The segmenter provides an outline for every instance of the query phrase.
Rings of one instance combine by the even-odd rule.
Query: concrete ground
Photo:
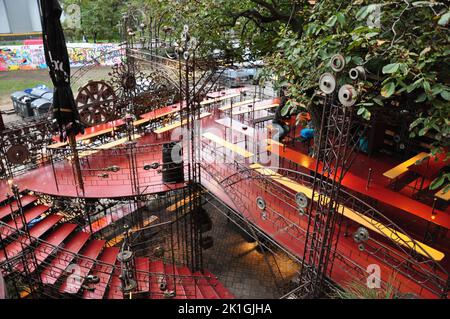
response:
[[[286,290],[277,291],[277,286],[285,288],[286,284],[297,275],[299,268],[298,264],[294,262],[285,254],[282,251],[276,250],[277,255],[274,259],[269,253],[265,253],[268,261],[277,276],[276,280],[271,272],[264,256],[257,248],[257,244],[247,242],[242,235],[242,231],[233,223],[228,221],[225,216],[210,205],[206,205],[205,207],[209,213],[213,222],[213,230],[204,234],[213,237],[214,241],[214,246],[203,253],[204,267],[212,273],[239,299],[261,299],[266,298],[270,299],[279,298],[287,292]],[[275,260],[282,275],[282,279],[277,270],[277,266]]]

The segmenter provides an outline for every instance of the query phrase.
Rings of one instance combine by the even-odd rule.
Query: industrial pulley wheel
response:
[[[308,205],[308,198],[304,193],[300,192],[295,195],[295,199],[298,206],[298,207],[303,209],[307,207]]]
[[[338,94],[338,98],[340,103],[344,106],[349,107],[353,106],[356,102],[357,98],[357,92],[355,88],[351,85],[346,84],[341,87]]]
[[[366,80],[366,73],[364,67],[360,66],[358,66],[349,70],[349,77],[353,80],[359,80],[363,81]]]
[[[336,80],[333,74],[329,73],[323,73],[319,80],[319,86],[320,90],[326,94],[330,94],[333,93],[336,87]]]
[[[76,105],[80,115],[80,119],[83,124],[88,127],[108,122],[115,114],[115,104],[118,99],[112,87],[104,81],[91,81],[79,89],[78,94],[75,100],[76,101]]]
[[[345,59],[342,55],[338,54],[336,54],[331,58],[330,62],[332,70],[336,72],[339,72],[343,70],[345,66]]]
[[[257,205],[260,210],[265,210],[266,206],[266,202],[265,201],[262,197],[258,197],[256,200]]]
[[[29,152],[28,148],[24,145],[18,144],[14,145],[13,145],[7,150],[6,155],[7,158],[10,163],[16,165],[24,164],[28,159],[29,157]]]
[[[131,251],[125,250],[123,251],[121,251],[117,256],[117,260],[120,262],[125,262],[125,263],[131,260],[133,256],[133,253]]]

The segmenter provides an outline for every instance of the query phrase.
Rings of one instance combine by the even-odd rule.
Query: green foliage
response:
[[[369,288],[365,283],[355,279],[348,282],[343,286],[343,290],[337,290],[333,297],[337,299],[395,299],[398,297],[396,293],[395,282],[396,275],[392,275],[387,282],[382,284],[382,287],[378,288]]]
[[[81,16],[81,30],[72,30],[65,27],[65,33],[74,40],[81,40],[84,35],[90,42],[107,41],[116,41],[120,40],[120,31],[119,24],[121,20],[121,15],[126,9],[128,1],[118,0],[98,0],[94,1],[84,0],[63,0],[62,3],[63,9],[72,4],[76,4],[80,6]]]
[[[335,298],[340,299],[394,299],[394,294],[393,289],[382,290],[380,289],[373,289],[367,288],[367,286],[359,282],[355,281],[347,284],[344,291],[337,291]]]
[[[399,111],[396,105],[407,104],[416,120],[411,123],[411,138],[428,134],[434,137],[436,141],[433,145],[433,153],[448,152],[450,131],[450,79],[448,71],[450,66],[449,22],[450,14],[448,5],[440,2],[420,1],[380,1],[376,3],[365,0],[353,1],[345,0],[337,2],[321,0],[317,2],[310,10],[303,26],[303,32],[294,32],[289,28],[281,27],[278,36],[277,50],[267,58],[270,74],[290,84],[290,97],[310,107],[314,106],[312,100],[314,91],[318,88],[318,80],[321,74],[330,70],[329,60],[332,55],[339,53],[346,57],[348,67],[363,65],[370,75],[369,79],[363,83],[357,83],[358,89],[362,93],[358,105],[358,114],[366,119],[370,119],[371,114],[376,111],[386,113]],[[367,22],[376,11],[381,12],[379,23],[382,27],[378,28]]]
[[[171,0],[162,1],[156,0],[130,0],[130,3],[138,7],[151,8],[152,14],[157,15],[164,14],[164,20],[173,22],[172,27],[180,29],[184,23],[189,25],[191,35],[197,38],[201,44],[202,53],[209,53],[216,49],[225,52],[227,56],[234,61],[249,60],[255,59],[272,53],[276,45],[278,31],[280,26],[288,24],[295,29],[301,29],[301,19],[308,8],[307,1],[280,0],[276,1],[266,0],[199,0],[195,1]],[[294,2],[298,3],[293,6]]]

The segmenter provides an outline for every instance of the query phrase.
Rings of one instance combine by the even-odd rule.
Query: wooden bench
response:
[[[255,138],[257,133],[254,128],[248,126],[241,122],[234,120],[231,120],[229,117],[220,119],[214,121],[218,124],[223,126],[228,129],[232,129],[232,130],[247,136],[251,138]],[[244,130],[243,127],[247,127]]]
[[[153,120],[160,119],[160,118],[175,114],[175,113],[180,112],[180,107],[171,108],[167,107],[166,106],[166,110],[161,112],[160,109],[144,114],[141,115],[141,118],[144,119]]]
[[[79,159],[96,153],[100,151],[105,150],[111,149],[120,145],[123,144],[128,141],[128,137],[125,137],[118,140],[105,144],[99,146],[94,149],[80,152],[78,155]],[[140,135],[136,134],[135,133],[131,140],[135,140],[141,137]],[[73,156],[69,156],[67,160],[72,160]]]
[[[191,198],[190,196],[186,196],[186,197],[173,204],[166,208],[166,211],[171,213],[176,211],[177,208],[187,205],[191,200]],[[197,191],[199,192],[195,192],[192,197],[194,198],[194,199],[198,197],[205,192],[203,191]]]
[[[69,144],[66,142],[58,142],[47,146],[47,149],[59,149],[59,148],[67,146]]]
[[[161,134],[170,131],[174,129],[182,126],[182,122],[181,121],[178,121],[174,122],[161,128],[155,130],[154,133],[159,134]],[[203,112],[205,113],[200,114],[200,119],[202,119],[211,115],[211,113],[207,112]],[[184,121],[183,119],[183,124],[186,123],[185,119]]]
[[[109,129],[100,130],[89,134],[83,135],[76,139],[77,142],[87,140],[96,137],[101,136],[106,134],[111,133],[114,131],[114,128],[107,128]],[[59,142],[57,143],[52,144],[46,147],[49,149],[56,149],[67,146],[68,144],[68,142]]]
[[[422,160],[429,156],[429,154],[424,152],[420,153],[404,162],[403,162],[395,167],[383,173],[384,176],[391,180],[395,180],[406,172],[408,171],[408,167],[412,165],[418,161]]]
[[[336,210],[347,218],[377,233],[386,237],[400,245],[401,245],[413,250],[419,254],[428,258],[430,256],[437,261],[441,261],[445,256],[445,254],[423,243],[415,241],[416,245],[410,241],[410,237],[382,224],[377,221],[366,216],[350,208],[340,204]],[[277,173],[258,164],[254,164],[249,166],[250,168],[261,174],[270,178],[282,185],[297,193],[301,192],[311,199],[313,194],[313,190]],[[318,198],[313,198],[315,202]]]
[[[237,93],[242,93],[250,91],[251,90],[247,87],[238,87],[240,88],[235,88],[213,92],[207,94],[207,97],[210,98],[217,98],[223,96],[232,94]]]
[[[205,101],[200,102],[200,105],[203,106],[212,104],[236,97],[240,96],[242,94],[240,93],[233,93],[235,94],[231,94],[216,98],[204,100]]]
[[[203,134],[203,137],[212,141],[217,144],[238,154],[246,158],[252,157],[254,154],[236,145],[231,143],[212,133],[208,132],[207,132]]]
[[[242,110],[234,112],[233,111],[233,116],[241,115],[250,113],[255,112],[271,109],[276,107],[279,106],[279,103],[273,103],[271,104],[258,106]]]
[[[133,124],[136,128],[137,127],[139,126],[147,123],[150,122],[151,119],[149,118],[142,118],[144,119],[140,119],[133,122]]]
[[[273,120],[275,117],[275,115],[267,115],[269,116],[265,116],[258,118],[256,118],[252,121],[253,125],[256,125]]]
[[[224,112],[225,111],[229,110],[232,108],[236,108],[249,105],[254,105],[255,103],[261,101],[258,99],[251,99],[240,102],[234,103],[231,105],[229,105],[218,108],[219,110]]]
[[[445,185],[441,190],[436,193],[435,192],[435,197],[443,200],[448,202],[450,199],[450,190],[447,190],[445,193],[445,190],[449,188],[450,185]]]

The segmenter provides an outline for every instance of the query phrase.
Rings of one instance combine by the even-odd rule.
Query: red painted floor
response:
[[[66,160],[39,168],[18,177],[14,181],[20,188],[53,195],[76,197],[105,198],[129,196],[136,193],[130,182],[130,167],[128,155],[123,149],[98,152],[81,160],[85,188],[83,193],[76,184],[71,164]],[[230,197],[230,193],[220,187],[208,174],[213,174],[217,178],[224,178],[234,173],[229,166],[222,164],[214,164],[214,172],[209,171],[206,165],[202,180],[203,185],[234,209],[240,212],[256,225],[293,254],[302,257],[304,247],[304,231],[307,221],[306,216],[299,216],[298,212],[274,194],[267,193],[257,182],[249,180],[240,182],[237,193],[240,198]],[[346,188],[372,199],[387,208],[386,213],[401,218],[420,219],[422,223],[415,224],[415,231],[424,232],[424,225],[431,221],[431,207],[412,198],[401,192],[395,192],[387,187],[387,182],[382,173],[397,164],[387,158],[369,157],[359,154],[350,172],[346,175],[343,184]],[[155,143],[167,142],[167,137],[160,139],[151,133],[138,140],[137,146],[139,150],[136,155],[138,171],[137,178],[140,185],[139,194],[147,194],[161,192],[185,186],[182,184],[164,184],[160,173],[156,170],[144,171],[143,166],[156,161],[162,163],[161,145]],[[355,276],[356,272],[348,268],[352,262],[360,268],[363,275],[367,266],[374,263],[380,264],[385,281],[392,275],[393,270],[374,256],[358,249],[352,238],[342,236],[336,252],[337,256],[331,277],[339,283],[343,283]],[[230,134],[231,130],[226,133],[223,125],[214,121],[221,116],[219,112],[214,112],[215,116],[202,121],[204,128],[215,129],[214,133],[242,147],[248,147],[248,151],[265,150],[254,146],[255,142],[264,145],[259,134],[254,132],[254,138],[243,132]],[[271,150],[309,170],[315,169],[315,161],[300,151],[288,148],[282,149],[276,147]],[[397,275],[396,284],[401,291],[412,292],[427,298],[438,297],[429,289],[424,289],[413,280],[403,275]],[[269,218],[263,219],[255,201],[258,196],[264,196],[271,207]],[[438,211],[437,217],[433,222],[450,230],[450,207],[444,211]],[[109,177],[99,177],[99,169],[115,165],[121,167],[119,172],[107,172]],[[368,168],[373,168],[371,185],[366,189],[366,173]],[[199,292],[206,297],[216,297],[217,291],[212,292],[207,289]],[[3,180],[0,184],[0,194],[8,192],[8,184]],[[359,226],[349,224],[348,228],[350,235]],[[151,117],[158,116],[158,111],[143,116]],[[442,263],[448,269],[448,255]],[[439,276],[445,276],[441,271],[433,270]],[[113,274],[113,282],[117,274]],[[60,289],[65,290],[64,284]]]
[[[306,229],[307,221],[306,217],[300,218],[296,210],[286,206],[285,202],[274,196],[267,193],[254,182],[250,181],[244,181],[237,184],[236,188],[239,195],[240,199],[245,205],[245,210],[239,209],[250,221],[261,229],[267,234],[293,254],[300,258],[303,256],[304,242],[304,233],[303,229]],[[351,236],[346,238],[341,235],[341,238],[336,252],[342,259],[351,261],[365,271],[368,265],[373,264],[377,264],[381,266],[383,280],[388,280],[394,273],[392,269],[373,256],[364,252],[360,252],[356,244]],[[424,298],[437,298],[438,296],[429,291],[424,289],[418,284],[409,279],[403,275],[398,274],[395,284],[402,292],[413,292]],[[221,190],[219,186],[204,172],[202,182],[206,188],[232,207],[235,206],[235,198],[230,198],[231,190]],[[338,270],[346,267],[338,258],[335,262],[332,278],[339,283],[344,284],[356,276],[353,270],[348,272]],[[271,212],[266,220],[261,218],[261,212],[256,205],[256,197],[263,196],[270,208],[266,209]],[[357,225],[348,228],[351,235],[356,230]],[[226,168],[221,168],[225,170],[222,176],[226,176],[231,172],[226,172]],[[220,175],[215,172],[215,176]]]

